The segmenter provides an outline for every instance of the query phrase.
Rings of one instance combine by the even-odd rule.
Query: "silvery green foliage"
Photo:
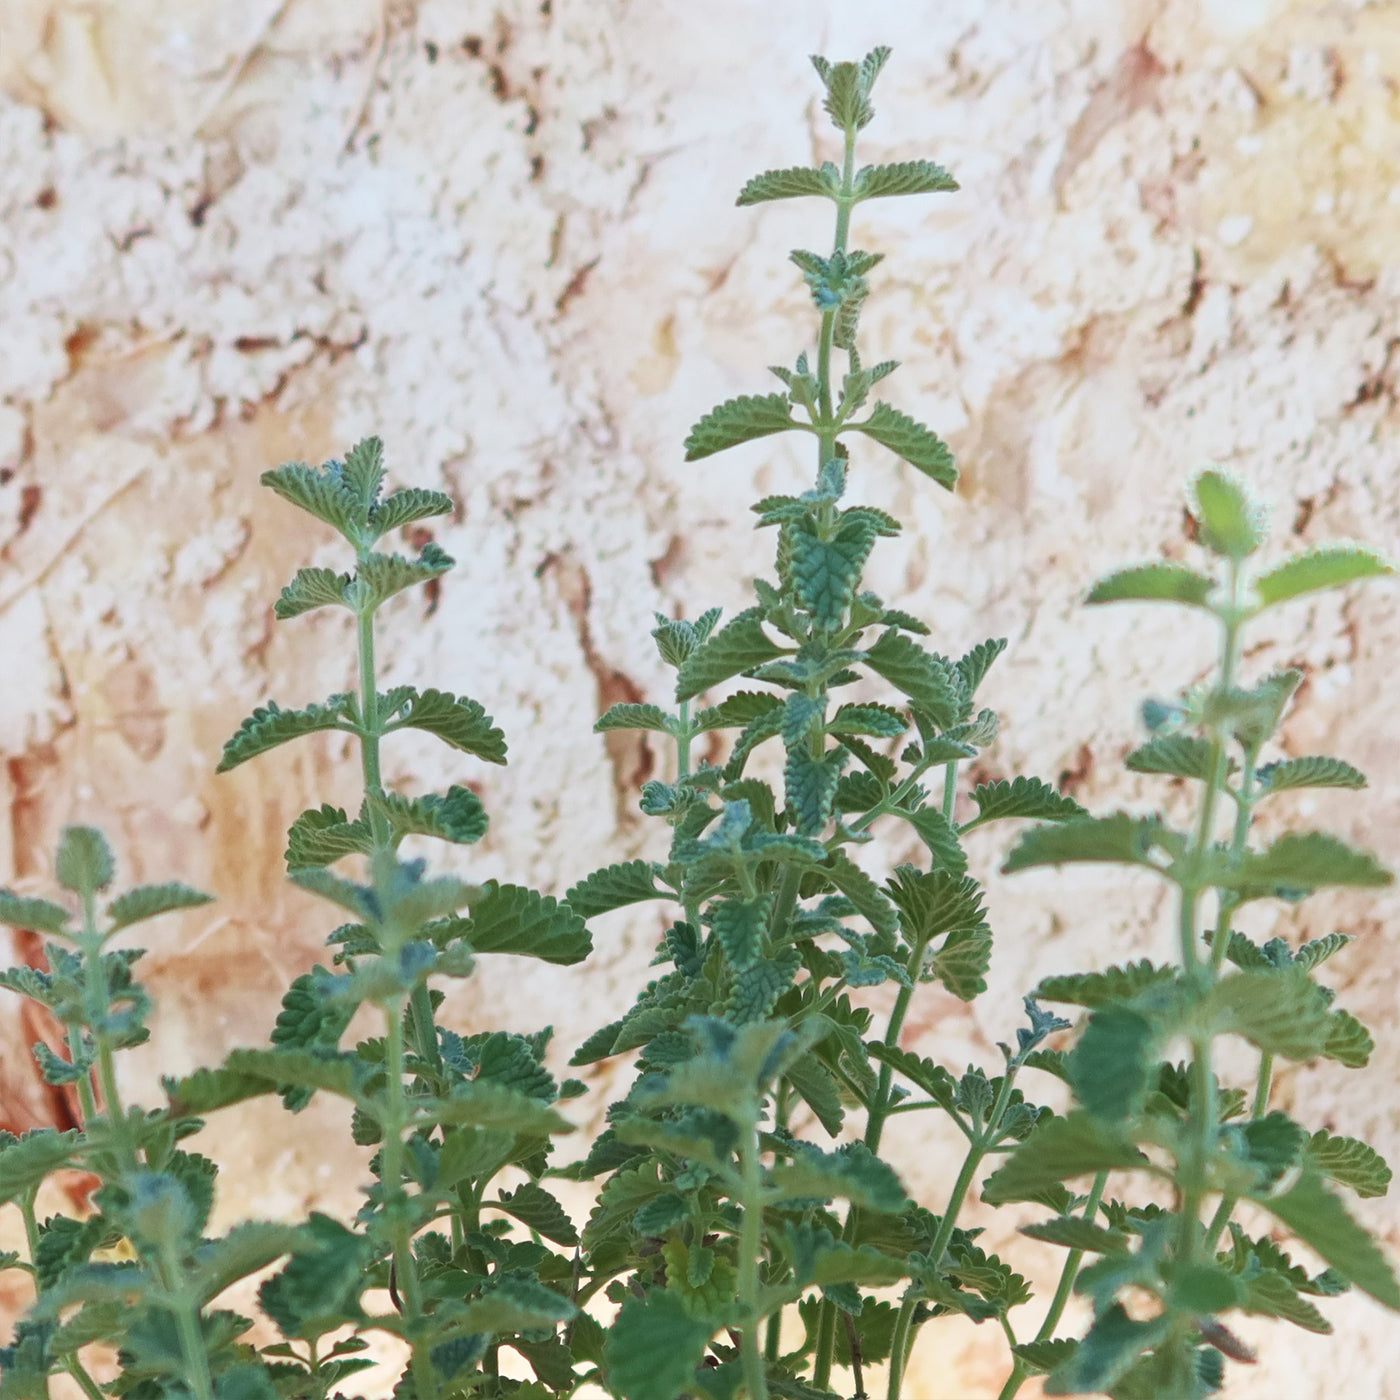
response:
[[[1233,479],[1211,470],[1196,481],[1194,511],[1209,569],[1152,563],[1111,575],[1088,601],[1160,601],[1214,617],[1222,639],[1217,675],[1180,698],[1143,707],[1149,734],[1127,767],[1191,784],[1200,802],[1190,831],[1159,815],[1091,814],[1036,777],[966,783],[962,768],[997,739],[997,719],[976,694],[1006,643],[990,639],[954,659],[936,650],[928,625],[862,587],[868,557],[900,524],[876,505],[845,504],[854,447],[873,441],[946,489],[957,471],[937,434],[873,392],[898,366],[860,358],[860,317],[879,258],[848,246],[852,211],[866,200],[957,189],[930,161],[856,167],[855,149],[887,51],[853,64],[814,60],[843,162],[767,172],[745,185],[739,204],[812,196],[836,207],[831,253],[793,252],[818,314],[815,349],[774,370],[782,391],[734,398],[702,417],[685,443],[690,461],[778,432],[804,432],[815,447],[813,486],[754,507],[777,541],[774,569],[736,617],[658,618],[652,636],[676,683],[669,702],[616,705],[595,727],[649,731],[674,746],[673,778],[643,786],[641,810],[666,822],[665,858],[624,860],[585,876],[560,901],[522,886],[436,875],[399,851],[410,835],[472,846],[488,829],[470,766],[506,762],[505,736],[472,698],[376,682],[376,621],[384,602],[452,567],[435,542],[411,556],[379,550],[386,534],[452,510],[448,496],[415,487],[388,493],[376,438],[321,466],[283,465],[263,483],[345,539],[354,567],[300,569],[274,605],[279,620],[334,606],[355,619],[357,685],[302,708],[259,706],[224,746],[221,772],[322,731],[357,743],[364,791],[356,812],[324,804],[300,814],[287,835],[289,876],[334,909],[329,962],[294,979],[266,1044],[164,1085],[165,1101],[149,1110],[122,1104],[114,1057],[145,1039],[151,1004],[133,973],[142,952],[113,942],[135,924],[207,901],[180,883],[140,887],[108,899],[115,861],[98,831],[69,827],[57,853],[58,901],[0,890],[0,920],[47,936],[46,968],[10,968],[0,984],[45,1008],[63,1039],[33,1047],[43,1077],[77,1097],[81,1126],[0,1137],[0,1203],[20,1210],[27,1248],[0,1261],[31,1276],[37,1300],[0,1356],[0,1400],[48,1397],[51,1377],[134,1400],[328,1400],[369,1365],[376,1334],[407,1345],[398,1400],[561,1400],[592,1384],[623,1400],[828,1400],[865,1393],[870,1366],[885,1365],[888,1400],[899,1400],[911,1348],[927,1324],[957,1313],[1007,1336],[1006,1400],[1034,1373],[1051,1393],[1107,1393],[1122,1400],[1198,1400],[1224,1384],[1224,1359],[1252,1360],[1228,1321],[1237,1312],[1329,1330],[1316,1300],[1354,1286],[1400,1309],[1395,1275],[1335,1191],[1383,1195],[1391,1171],[1364,1142],[1298,1124],[1269,1103],[1276,1060],[1367,1063],[1371,1036],[1313,975],[1349,938],[1255,944],[1231,924],[1243,904],[1390,882],[1372,855],[1319,831],[1252,840],[1255,809],[1301,788],[1365,786],[1345,759],[1268,754],[1300,674],[1239,678],[1243,630],[1257,614],[1300,596],[1391,571],[1363,547],[1320,548],[1260,569],[1261,514]],[[995,1070],[951,1068],[899,1044],[915,997],[981,995],[994,946],[981,886],[968,873],[967,834],[998,821],[1025,823],[1003,869],[1104,861],[1150,870],[1175,890],[1181,958],[1048,978],[1033,992]],[[629,1009],[573,1052],[577,1067],[629,1056],[637,1074],[569,1166],[552,1166],[553,1138],[571,1127],[558,1105],[586,1091],[546,1067],[550,1031],[477,1033],[441,1024],[442,984],[497,953],[575,965],[591,952],[590,922],[639,903],[663,906],[656,972]],[[220,1109],[274,1093],[294,1113],[319,1093],[343,1101],[347,1134],[374,1153],[356,1218],[248,1223],[209,1238],[217,1165],[180,1145]],[[1034,1202],[1053,1213],[1022,1232],[1067,1252],[1055,1295],[1026,1322],[1027,1281],[958,1221],[976,1190],[987,1204]],[[892,1117],[944,1114],[968,1144],[960,1170],[927,1201],[914,1201],[879,1150]],[[463,776],[441,793],[404,794],[382,785],[380,744],[402,728],[435,734]],[[38,1219],[38,1193],[49,1175],[74,1168],[99,1179],[87,1214]],[[1213,1047],[1227,1036],[1255,1047],[1259,1073],[1243,1087],[1218,1078]],[[1253,1225],[1262,1209],[1328,1265],[1314,1275]],[[592,1182],[597,1201],[580,1231],[549,1180]],[[922,852],[879,882],[861,848],[874,842]],[[1072,1291],[1090,1299],[1094,1321],[1083,1339],[1055,1335]],[[261,1329],[226,1305],[228,1289],[257,1275]],[[1129,1205],[1115,1193],[1127,1173],[1160,1191],[1160,1205]],[[1060,1115],[1024,1095],[1063,1079],[1074,1102]],[[88,1348],[116,1348],[118,1378],[99,1386]],[[696,740],[720,733],[724,762],[695,761]],[[377,1032],[350,1049],[342,1041],[362,1009]],[[1046,1006],[1079,1008],[1076,1033]]]

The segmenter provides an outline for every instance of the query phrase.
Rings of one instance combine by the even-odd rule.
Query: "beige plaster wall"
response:
[[[418,596],[396,604],[387,673],[476,695],[506,729],[515,757],[506,773],[448,760],[426,740],[390,751],[391,781],[479,783],[494,823],[468,868],[558,891],[596,864],[658,849],[633,794],[659,759],[640,743],[604,745],[588,725],[613,700],[664,694],[646,633],[652,612],[740,606],[746,578],[770,561],[744,509],[755,494],[800,482],[807,464],[770,442],[687,467],[678,446],[691,421],[721,397],[754,390],[812,334],[808,306],[784,252],[828,237],[814,205],[736,211],[732,196],[750,173],[829,152],[805,54],[893,46],[866,158],[937,157],[963,181],[960,195],[862,209],[857,240],[890,256],[876,274],[867,344],[906,363],[891,396],[948,435],[965,473],[953,500],[871,450],[858,489],[911,525],[885,553],[878,586],[933,621],[948,650],[1000,633],[1013,643],[988,686],[1005,724],[991,767],[1059,777],[1090,806],[1150,796],[1119,773],[1142,694],[1192,682],[1206,667],[1205,636],[1149,612],[1081,613],[1084,585],[1115,562],[1184,549],[1182,487],[1204,460],[1226,461],[1275,502],[1282,549],[1347,534],[1393,549],[1400,529],[1393,352],[1400,339],[1400,4],[1277,0],[505,0],[0,0],[0,804],[0,873],[39,888],[59,825],[94,820],[113,833],[130,879],[183,878],[217,892],[217,906],[156,927],[147,975],[162,1004],[153,1046],[128,1069],[133,1089],[265,1035],[280,987],[314,958],[330,921],[281,878],[283,828],[307,802],[353,796],[355,769],[333,745],[307,744],[216,780],[219,745],[255,702],[316,700],[351,677],[346,628],[330,616],[273,627],[269,603],[296,565],[337,556],[256,483],[260,470],[289,458],[322,459],[369,430],[383,434],[399,479],[451,489],[463,509],[437,536],[460,561],[433,610]],[[909,1041],[957,1066],[1008,1036],[1023,991],[1043,973],[1170,949],[1162,901],[1120,874],[995,877],[1004,836],[977,845],[999,939],[990,992],[973,1010],[929,992]],[[1295,607],[1251,653],[1252,664],[1301,663],[1309,676],[1285,735],[1289,751],[1334,751],[1373,772],[1369,792],[1310,812],[1400,861],[1392,672],[1400,603],[1387,587]],[[1378,1034],[1370,1076],[1311,1069],[1283,1079],[1280,1098],[1308,1119],[1400,1148],[1394,896],[1264,915],[1290,936],[1340,927],[1359,936],[1332,979]],[[642,977],[654,925],[613,915],[585,976],[500,962],[452,997],[462,1026],[555,1024],[565,1046],[618,1011]],[[1269,1347],[1259,1368],[1233,1370],[1233,1396],[1399,1395],[1400,1329],[1364,1299],[1330,1303],[1336,1339],[1243,1324]],[[227,1215],[351,1205],[359,1170],[316,1155],[333,1113],[296,1118],[257,1108],[211,1128],[212,1150],[241,1170]],[[1002,1339],[954,1324],[934,1329],[910,1379],[910,1400],[995,1395]],[[16,1008],[3,1004],[0,1107],[20,1127],[59,1112],[26,1075]],[[915,1194],[940,1209],[954,1143],[894,1137]],[[1055,1252],[1020,1241],[1026,1272],[1048,1284]],[[1379,1200],[1360,1212],[1400,1247],[1394,1204]]]

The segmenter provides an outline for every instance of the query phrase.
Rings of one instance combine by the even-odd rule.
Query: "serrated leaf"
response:
[[[159,885],[136,887],[113,900],[107,907],[106,913],[112,931],[177,910],[197,907],[214,901],[212,896],[178,883],[167,883]]]
[[[372,792],[367,799],[368,810],[381,814],[397,837],[416,834],[427,835],[458,844],[472,844],[481,839],[488,827],[487,814],[478,796],[467,788],[455,784],[444,795],[430,794],[415,798],[408,798],[391,791]]]
[[[961,846],[957,829],[936,807],[922,807],[912,812],[896,809],[894,814],[905,819],[928,848],[933,859],[942,869],[956,875],[965,874],[967,866],[967,857]]]
[[[656,706],[651,704],[621,703],[611,707],[594,723],[594,731],[599,733],[617,730],[642,730],[660,732],[670,732],[666,715]]]
[[[1106,1254],[1127,1253],[1130,1248],[1130,1236],[1120,1230],[1102,1227],[1082,1217],[1072,1216],[1061,1216],[1050,1220],[1020,1227],[1020,1232],[1032,1238],[1073,1250]]]
[[[1246,852],[1234,867],[1213,874],[1212,884],[1235,891],[1239,902],[1267,897],[1295,900],[1318,889],[1328,887],[1378,888],[1390,885],[1394,878],[1371,853],[1351,846],[1330,834],[1319,832],[1289,832],[1279,838],[1262,852]]]
[[[1119,601],[1156,601],[1175,602],[1203,608],[1216,586],[1212,580],[1180,565],[1161,563],[1154,563],[1117,571],[1101,580],[1093,586],[1085,600],[1089,604],[1101,604]]]
[[[697,732],[706,732],[715,729],[746,726],[783,706],[783,699],[777,695],[766,692],[740,691],[715,705],[699,711],[692,720]]]
[[[321,704],[314,704],[299,710],[283,710],[274,701],[255,709],[226,743],[216,772],[226,772],[242,763],[290,740],[309,733],[337,729],[352,732],[347,721],[350,698],[348,694],[336,694]]]
[[[696,1368],[700,1365],[711,1334],[711,1325],[690,1315],[678,1293],[654,1289],[643,1299],[628,1297],[609,1332],[604,1352],[610,1389],[623,1400],[676,1400],[677,1396],[693,1388]]]
[[[953,1112],[958,1083],[949,1071],[930,1060],[899,1048],[872,1041],[867,1047],[871,1056],[900,1074],[925,1092],[949,1113]]]
[[[635,903],[657,898],[672,898],[669,892],[658,888],[656,881],[657,867],[654,862],[639,859],[612,865],[593,872],[567,891],[564,902],[582,918],[587,919]]]
[[[1377,553],[1358,545],[1332,544],[1303,552],[1266,571],[1253,581],[1264,607],[1271,606],[1311,592],[1341,586],[1367,578],[1388,575],[1394,572],[1393,566]]]
[[[865,735],[878,738],[891,738],[899,736],[908,728],[908,720],[892,707],[878,704],[845,704],[840,707],[826,726],[826,732],[837,736],[856,735]]]
[[[768,201],[809,196],[822,196],[834,199],[840,194],[839,173],[834,165],[828,163],[820,169],[798,167],[770,170],[750,179],[739,194],[735,204],[742,207]]]
[[[1300,1296],[1291,1282],[1284,1276],[1271,1270],[1244,1280],[1244,1299],[1240,1306],[1245,1313],[1283,1319],[1307,1330],[1324,1335],[1332,1333],[1332,1326],[1315,1306]]]
[[[1167,1313],[1145,1321],[1136,1321],[1130,1318],[1121,1304],[1115,1302],[1097,1316],[1088,1334],[1051,1374],[1045,1383],[1046,1395],[1096,1393],[1110,1391],[1143,1354],[1162,1342],[1171,1329],[1171,1317]]]
[[[941,948],[930,960],[929,969],[953,995],[966,1002],[970,1002],[987,989],[986,974],[990,965],[992,938],[989,928],[981,927],[952,930]]]
[[[1392,1178],[1392,1171],[1382,1156],[1367,1144],[1355,1138],[1332,1135],[1320,1129],[1308,1139],[1305,1152],[1309,1164],[1318,1175],[1348,1187],[1364,1198],[1385,1196]]]
[[[283,589],[274,606],[274,615],[280,620],[287,620],[324,606],[351,606],[346,600],[345,590],[351,580],[350,575],[319,567],[301,568]]]
[[[866,420],[846,427],[861,431],[950,491],[956,483],[958,474],[952,455],[945,443],[929,429],[886,403],[877,402]]]
[[[262,1079],[281,1091],[287,1088],[302,1088],[327,1092],[353,1101],[357,1098],[358,1062],[353,1056],[336,1054],[318,1054],[302,1049],[239,1049],[229,1053],[224,1067],[236,1075]]]
[[[1400,1287],[1387,1261],[1369,1234],[1351,1218],[1339,1200],[1324,1189],[1320,1179],[1312,1173],[1304,1173],[1288,1192],[1278,1195],[1261,1195],[1254,1198],[1324,1260],[1357,1287],[1391,1309],[1400,1311]]]
[[[411,692],[406,696],[407,710],[385,727],[385,733],[404,728],[416,728],[433,734],[452,747],[492,763],[506,764],[506,746],[504,737],[478,702],[464,697],[459,697],[430,688],[420,693]]]
[[[260,1305],[285,1337],[308,1340],[322,1336],[347,1321],[360,1318],[359,1296],[369,1282],[365,1274],[373,1244],[365,1235],[357,1234],[326,1215],[313,1211],[306,1222],[299,1246],[282,1270],[262,1284],[258,1296]]]
[[[354,444],[347,452],[343,461],[326,463],[327,469],[337,475],[351,495],[362,507],[362,519],[376,502],[385,474],[382,440],[376,436],[369,436]]]
[[[1018,1344],[1012,1348],[1013,1353],[1022,1364],[1026,1372],[1031,1375],[1046,1374],[1067,1362],[1080,1342],[1075,1338],[1057,1338]]]
[[[207,1304],[235,1282],[261,1270],[284,1255],[294,1252],[305,1238],[300,1228],[272,1222],[252,1221],[235,1226],[223,1239],[207,1241],[196,1250],[189,1281],[190,1290],[202,1304]]]
[[[1168,984],[1176,980],[1178,974],[1175,968],[1155,965],[1146,959],[1120,966],[1112,966],[1100,972],[1053,976],[1043,979],[1032,994],[1033,999],[1074,1004],[1094,1009],[1110,1003],[1130,1000],[1149,987]]]
[[[959,929],[973,929],[982,925],[985,917],[982,888],[974,879],[945,870],[920,872],[909,866],[899,866],[886,886],[889,896],[899,912],[899,922],[906,938],[911,944],[928,942],[939,935]]]
[[[1044,1119],[984,1184],[981,1198],[990,1205],[1035,1198],[1046,1188],[1067,1180],[1104,1170],[1146,1168],[1149,1161],[1125,1133],[1090,1117],[1087,1113],[1075,1112],[1068,1116]]]
[[[1002,780],[981,784],[974,789],[972,797],[979,810],[978,818],[964,826],[964,830],[993,820],[1024,818],[1059,822],[1089,815],[1076,800],[1062,794],[1041,779],[1019,776],[1010,782]]]
[[[892,196],[955,191],[959,189],[958,182],[942,167],[929,161],[909,161],[885,165],[863,167],[854,178],[853,195],[856,200]]]
[[[479,1079],[457,1086],[449,1096],[412,1101],[421,1123],[460,1127],[473,1127],[541,1137],[571,1131],[571,1126],[546,1103],[526,1092],[489,1080]]]
[[[1212,746],[1207,740],[1181,735],[1159,735],[1127,756],[1125,765],[1130,771],[1183,777],[1209,782],[1213,775]]]
[[[1151,851],[1160,845],[1164,835],[1170,835],[1156,818],[1138,818],[1125,813],[1116,813],[1104,818],[1075,818],[1061,824],[1038,827],[1024,833],[1003,864],[1003,874],[1040,866],[1077,862],[1101,862],[1156,866],[1150,859]]]
[[[32,1130],[16,1139],[0,1145],[0,1204],[13,1202],[38,1186],[52,1172],[71,1163],[82,1135],[75,1130],[60,1132],[46,1128]]]
[[[441,492],[417,488],[410,488],[394,492],[368,512],[368,525],[376,538],[390,531],[422,519],[451,513],[455,507],[452,498]]]
[[[739,444],[803,426],[793,418],[787,396],[781,393],[760,396],[750,395],[730,399],[710,411],[693,426],[685,442],[685,461],[696,461]]]
[[[286,500],[320,519],[353,541],[356,525],[362,517],[362,510],[354,495],[331,474],[303,463],[289,463],[261,474],[260,482]]]
[[[894,631],[887,631],[866,651],[865,658],[869,667],[905,694],[941,728],[955,723],[959,717],[960,699],[947,663],[925,652],[906,636]]]
[[[1365,1067],[1374,1049],[1374,1041],[1368,1029],[1350,1013],[1344,1010],[1333,1011],[1329,1018],[1327,1038],[1322,1053],[1323,1057],[1353,1068]]]
[[[1363,773],[1340,759],[1322,756],[1309,756],[1262,765],[1256,774],[1262,791],[1260,795],[1298,788],[1339,788],[1357,790],[1366,787],[1367,779]]]
[[[740,972],[746,972],[760,958],[772,905],[772,896],[765,895],[751,900],[729,899],[717,901],[709,906],[707,917],[731,967]]]
[[[68,826],[63,829],[55,864],[56,879],[65,889],[84,895],[95,893],[106,888],[114,876],[114,863],[111,850],[103,834],[95,828],[80,826]]]
[[[289,828],[287,849],[284,853],[289,871],[329,865],[351,854],[368,854],[373,848],[373,836],[367,823],[361,820],[349,821],[344,810],[324,803],[320,809],[308,809],[300,814]]]
[[[456,562],[434,542],[425,543],[417,559],[410,559],[398,554],[369,554],[359,561],[354,584],[347,590],[347,597],[358,611],[371,611],[401,591],[437,578],[452,568]]]
[[[769,1016],[778,1000],[791,986],[802,965],[801,955],[795,947],[788,947],[775,955],[755,963],[734,978],[724,1005],[725,1018],[740,1026],[759,1023]]]
[[[876,531],[863,519],[844,519],[829,540],[804,530],[794,529],[788,536],[789,560],[788,565],[793,589],[801,606],[811,613],[816,625],[828,629],[838,628],[853,599],[866,561],[877,537]]]
[[[1220,470],[1206,470],[1197,477],[1193,486],[1201,542],[1218,555],[1240,561],[1255,552],[1265,540],[1262,513],[1248,495],[1242,483]]]
[[[895,934],[899,926],[898,912],[890,899],[873,880],[841,851],[833,851],[827,862],[821,869],[821,873],[854,904],[857,910],[879,934]]]
[[[975,694],[993,663],[1006,650],[1007,639],[989,639],[971,648],[954,666],[962,680],[965,691],[969,697]]]
[[[1330,1011],[1327,995],[1300,969],[1244,970],[1221,979],[1210,993],[1207,1011],[1219,1030],[1239,1034],[1266,1053],[1301,1061],[1317,1057],[1324,1049],[1330,1029]]]
[[[592,941],[578,908],[525,887],[488,881],[468,901],[467,917],[451,917],[429,926],[428,930],[440,944],[462,937],[475,953],[509,953],[533,957],[558,965],[571,965],[582,961],[592,949]]]
[[[579,1241],[577,1229],[556,1197],[535,1182],[527,1181],[510,1193],[501,1193],[494,1205],[523,1223],[531,1230],[561,1245],[574,1247]]]
[[[181,1078],[167,1077],[161,1081],[168,1098],[171,1116],[175,1118],[199,1117],[225,1107],[273,1092],[273,1087],[261,1074],[247,1074],[225,1068],[201,1069]]]
[[[822,1061],[810,1053],[791,1064],[785,1073],[787,1081],[812,1111],[825,1130],[834,1137],[839,1134],[844,1116],[844,1112],[837,1083]]]
[[[1162,1030],[1157,1018],[1151,1019],[1129,1006],[1111,1003],[1096,1008],[1066,1064],[1077,1099],[1092,1117],[1117,1124],[1133,1118],[1140,1112],[1155,1074],[1159,1035]]]
[[[805,1147],[791,1162],[775,1164],[771,1174],[773,1186],[780,1199],[847,1199],[860,1208],[889,1213],[897,1213],[907,1208],[909,1202],[903,1187],[893,1170],[860,1142],[831,1153]]]
[[[823,831],[831,819],[838,783],[848,755],[847,749],[839,747],[814,757],[804,742],[789,749],[784,769],[786,808],[796,833],[805,836],[814,836]]]
[[[729,623],[713,634],[682,663],[677,672],[676,697],[678,701],[688,700],[726,679],[750,670],[785,654],[784,650],[770,639],[764,631],[758,609],[752,609],[736,615]]]
[[[18,895],[8,889],[0,890],[0,922],[17,929],[46,933],[61,937],[73,937],[68,925],[71,916],[67,910],[48,900]]]

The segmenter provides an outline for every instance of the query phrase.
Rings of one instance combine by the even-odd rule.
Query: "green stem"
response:
[[[74,1380],[89,1400],[107,1400],[97,1383],[74,1354],[69,1356],[64,1364],[67,1372]]]
[[[1078,1276],[1084,1255],[1084,1250],[1072,1250],[1067,1258],[1049,1308],[1034,1340],[1043,1341],[1050,1339],[1062,1316]],[[1106,1189],[1108,1172],[1098,1172],[1080,1217],[1091,1222],[1094,1220]],[[1018,1358],[997,1400],[1013,1400],[1027,1376],[1024,1365]]]
[[[85,1127],[97,1114],[96,1102],[90,1074],[83,1074],[76,1081],[77,1090],[83,1115],[83,1123]],[[77,1024],[68,1024],[67,1029],[67,1041],[70,1053],[70,1060],[76,1063],[82,1058],[83,1050],[81,1026]]]
[[[366,792],[382,790],[379,747],[380,737],[375,652],[374,617],[372,611],[357,615],[359,664],[361,692],[360,701],[362,734],[361,739],[362,774]],[[376,844],[387,841],[388,833],[381,817],[373,821]]]
[[[952,825],[954,815],[956,796],[956,786],[959,761],[955,759],[946,764],[942,811],[944,818]]]
[[[19,1198],[18,1202],[23,1218],[30,1262],[35,1268],[34,1276],[36,1293],[40,1291],[37,1270],[37,1259],[39,1243],[39,1234],[36,1215],[34,1206],[36,1191],[30,1191]]]
[[[1268,1053],[1262,1053],[1257,1084],[1252,1107],[1252,1117],[1256,1119],[1263,1117],[1267,1112],[1272,1080],[1273,1056]]]
[[[913,947],[906,967],[912,985],[900,987],[883,1039],[885,1045],[892,1048],[896,1046],[912,999],[913,985],[917,984],[919,973],[922,967],[927,940],[918,940]],[[875,1098],[868,1118],[864,1141],[872,1152],[877,1152],[885,1123],[891,1109],[890,1094],[892,1071],[890,1064],[882,1062],[880,1067]]]
[[[186,1368],[186,1379],[197,1400],[213,1400],[213,1386],[198,1305],[190,1295],[179,1258],[172,1247],[166,1246],[161,1252],[162,1271],[166,1288],[170,1294],[170,1305],[175,1316],[180,1345]]]
[[[911,1342],[910,1329],[916,1301],[911,1288],[903,1297],[892,1335],[890,1357],[890,1368],[887,1389],[887,1400],[899,1400],[905,1366]]]
[[[742,1316],[741,1333],[741,1350],[744,1381],[749,1400],[768,1400],[765,1363],[760,1347],[758,1305],[760,1253],[762,1249],[763,1195],[758,1124],[759,1108],[755,1102],[746,1120],[744,1140],[741,1144],[740,1161],[742,1176],[742,1218],[739,1251],[738,1293]]]

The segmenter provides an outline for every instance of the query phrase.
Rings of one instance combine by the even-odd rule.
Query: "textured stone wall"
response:
[[[353,671],[345,625],[321,615],[274,628],[269,604],[297,564],[336,560],[330,545],[256,484],[260,470],[288,458],[319,460],[378,430],[400,480],[448,488],[463,508],[436,536],[461,562],[435,602],[400,600],[383,656],[389,676],[476,695],[506,729],[515,757],[505,773],[447,760],[426,739],[389,750],[390,781],[480,784],[494,823],[468,868],[558,891],[596,864],[658,849],[635,810],[635,787],[661,760],[645,744],[592,737],[590,719],[612,701],[663,694],[647,633],[651,612],[738,606],[770,546],[748,526],[748,501],[803,480],[806,462],[769,442],[686,467],[678,445],[691,421],[721,397],[755,390],[812,335],[808,305],[784,252],[829,236],[816,206],[732,208],[748,174],[830,152],[805,55],[892,44],[867,158],[936,157],[956,172],[962,193],[861,209],[858,242],[890,256],[876,273],[867,344],[906,363],[891,397],[946,433],[965,473],[951,500],[873,448],[859,467],[859,491],[911,525],[880,566],[880,589],[931,620],[949,650],[998,634],[1012,640],[987,689],[1005,724],[988,770],[1044,773],[1091,806],[1150,797],[1120,774],[1140,698],[1201,677],[1209,636],[1149,611],[1080,612],[1086,582],[1117,562],[1184,550],[1183,486],[1206,459],[1228,463],[1275,503],[1281,549],[1348,534],[1393,549],[1400,523],[1393,352],[1400,339],[1400,5],[1352,0],[826,0],[644,0],[421,0],[4,0],[0,7],[0,716],[2,876],[39,889],[59,825],[92,820],[113,833],[127,877],[202,883],[220,903],[154,927],[147,975],[162,1004],[154,1041],[130,1068],[132,1089],[265,1035],[280,987],[315,958],[329,921],[281,877],[282,831],[308,802],[354,796],[355,767],[335,745],[308,743],[220,779],[211,774],[222,739],[268,694],[295,705],[345,687]],[[988,1058],[1040,974],[1170,950],[1163,900],[1122,874],[993,875],[1005,837],[976,845],[999,938],[990,993],[972,1009],[929,991],[908,1041],[954,1065]],[[1288,610],[1248,658],[1308,672],[1285,746],[1340,754],[1373,773],[1369,792],[1301,809],[1400,861],[1400,789],[1390,671],[1400,632],[1394,589]],[[1378,1034],[1369,1076],[1314,1069],[1284,1075],[1279,1095],[1306,1118],[1400,1148],[1394,896],[1255,916],[1290,937],[1339,927],[1358,936],[1331,979]],[[585,974],[493,965],[449,1003],[461,1026],[555,1024],[565,1045],[618,1012],[642,977],[654,926],[614,915]],[[1232,1373],[1236,1396],[1395,1395],[1400,1332],[1365,1299],[1329,1303],[1336,1339],[1243,1324],[1267,1359]],[[219,1120],[208,1148],[240,1169],[225,1215],[349,1206],[361,1174],[316,1156],[330,1110],[292,1119],[262,1107]],[[940,1324],[915,1364],[910,1400],[995,1395],[1003,1343],[991,1330]],[[0,1114],[15,1128],[62,1119],[23,1065],[31,1027],[0,1005]],[[919,1199],[940,1209],[956,1143],[892,1135]],[[1400,1247],[1393,1204],[1377,1201],[1360,1212]],[[1021,1241],[1028,1274],[1048,1283],[1055,1253]]]

